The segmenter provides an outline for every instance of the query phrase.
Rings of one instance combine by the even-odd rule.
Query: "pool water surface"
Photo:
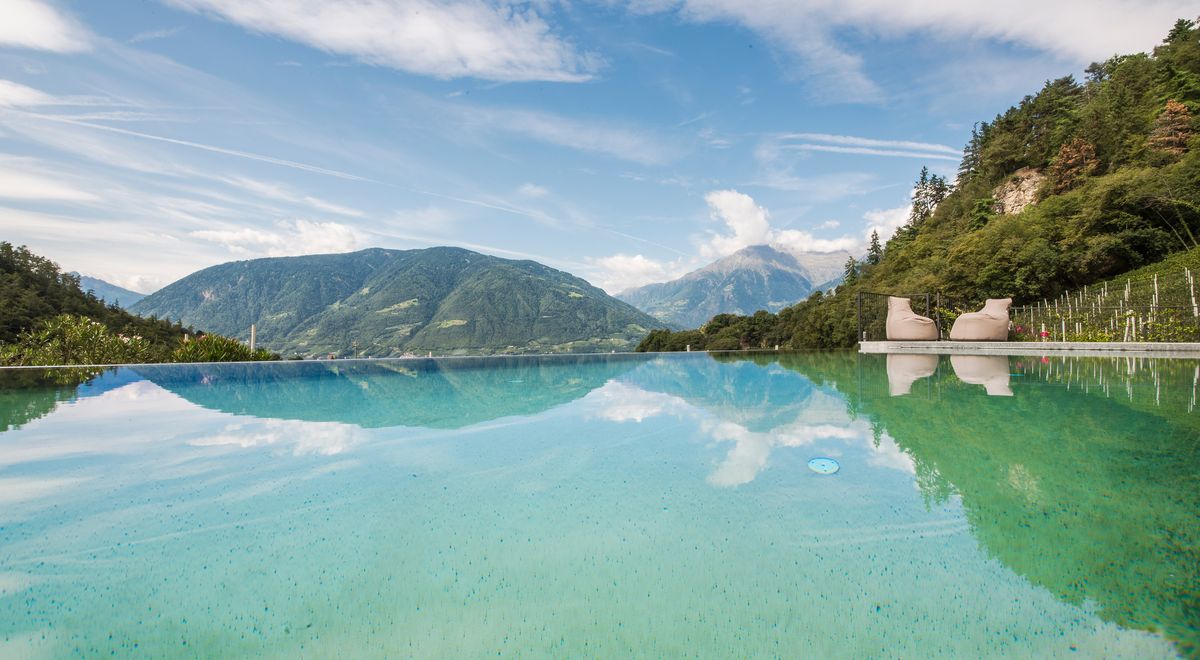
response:
[[[309,362],[189,366],[152,365],[101,370],[0,370],[0,658],[82,655],[209,656],[545,656],[1194,657],[1200,654],[1200,362],[1189,360],[879,356],[848,353],[718,355],[695,354]]]

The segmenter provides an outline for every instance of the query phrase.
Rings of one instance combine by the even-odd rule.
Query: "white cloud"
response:
[[[167,28],[163,28],[141,32],[128,39],[126,43],[133,44],[141,43],[143,42],[168,38],[177,34],[184,29],[182,26]]]
[[[600,63],[596,56],[578,52],[573,45],[558,36],[536,11],[536,6],[474,0],[435,2],[431,0],[293,0],[165,0],[178,7],[221,18],[253,31],[284,37],[333,54],[351,56],[367,64],[389,67],[438,78],[472,77],[500,81],[541,81],[574,82],[588,80]]]
[[[89,49],[89,36],[86,30],[74,20],[47,3],[36,0],[4,0],[0,25],[0,46],[9,46],[64,53],[83,51]]]
[[[712,233],[707,242],[700,246],[701,255],[709,258],[726,256],[748,246],[770,244],[786,251],[797,252],[816,252],[853,251],[861,248],[862,240],[851,236],[844,236],[832,239],[820,239],[803,230],[779,230],[771,228],[769,212],[747,195],[734,190],[713,191],[705,196],[713,219],[721,221],[733,233],[727,234]]]
[[[759,146],[756,155],[762,163],[780,160],[782,152],[819,152],[953,161],[958,162],[961,157],[960,150],[946,145],[906,140],[879,139],[854,136],[814,133],[788,133],[770,136]]]
[[[866,172],[847,172],[813,175],[797,175],[794,170],[797,158],[796,151],[788,148],[778,136],[771,136],[758,143],[753,155],[761,170],[753,184],[796,193],[811,202],[828,202],[868,192],[876,184],[876,175]]]
[[[314,196],[301,194],[293,190],[284,184],[262,181],[242,176],[223,177],[222,180],[236,187],[264,198],[303,205],[319,211],[350,217],[360,218],[366,215],[363,211],[321,199]]]
[[[630,384],[614,380],[588,394],[587,399],[600,408],[597,417],[615,422],[631,422],[640,423],[646,419],[665,414],[678,415],[689,409],[689,404],[681,398],[663,393],[647,391]]]
[[[817,229],[823,230],[828,229],[835,229],[839,227],[841,223],[836,220],[828,220],[817,226]]]
[[[865,235],[868,239],[871,233],[877,231],[881,241],[886,241],[891,238],[900,227],[907,223],[912,205],[905,205],[889,209],[878,209],[869,211],[863,215],[868,224]]]
[[[111,126],[84,121],[79,121],[69,117],[40,114],[34,116],[39,119],[72,125],[160,142],[189,147],[194,149],[261,162],[342,179],[358,181],[370,181],[370,179],[345,172],[255,153],[163,136],[134,131]]]
[[[92,276],[114,284],[137,293],[147,294],[155,292],[173,280],[155,276],[137,275],[124,276],[116,274],[97,273]]]
[[[546,197],[550,192],[544,187],[531,183],[525,183],[518,187],[517,194],[528,198],[537,199]]]
[[[815,133],[792,133],[779,136],[780,138],[810,142],[817,142],[838,145],[913,150],[936,152],[952,155],[956,157],[960,156],[960,150],[947,145],[914,141],[867,138],[855,136]]]
[[[723,421],[718,423],[709,422],[702,425],[702,430],[720,442],[733,441],[734,445],[721,463],[709,476],[707,480],[710,484],[720,487],[735,487],[751,482],[767,467],[774,448],[779,447],[795,448],[812,444],[820,440],[837,439],[847,443],[863,436],[861,429],[848,426],[837,426],[830,424],[809,425],[799,422],[774,429],[769,432],[754,432],[736,423]]]
[[[79,202],[94,201],[98,199],[96,195],[74,187],[63,181],[61,175],[57,176],[46,170],[30,159],[5,157],[0,154],[0,199],[31,201],[56,201]]]
[[[770,244],[789,252],[829,252],[844,251],[855,252],[861,247],[862,241],[849,235],[831,239],[824,239],[818,238],[807,232],[799,230],[785,230],[776,232]]]
[[[862,58],[845,50],[838,42],[838,34],[849,30],[870,37],[894,38],[917,34],[930,39],[982,39],[1026,47],[1078,64],[1105,59],[1113,54],[1145,51],[1155,46],[1175,19],[1197,14],[1193,0],[1060,0],[1055,2],[1017,0],[1001,3],[962,2],[958,0],[710,0],[651,1],[634,0],[630,10],[641,13],[675,10],[684,19],[701,22],[735,22],[753,31],[800,59],[796,74],[808,78],[817,96],[839,101],[879,101],[882,90],[866,75]]]
[[[793,69],[796,75],[803,76],[814,88],[816,95],[838,101],[873,102],[882,99],[882,90],[864,73],[862,57],[842,50],[837,46],[826,21],[817,19],[809,4],[788,0],[685,0],[679,7],[679,14],[687,19],[700,22],[733,22],[738,23],[761,35],[781,49],[797,57],[800,65]]]
[[[533,110],[458,106],[450,106],[468,128],[473,126],[516,134],[546,143],[604,155],[645,165],[661,164],[674,158],[677,150],[674,146],[667,144],[648,131],[628,126],[574,119],[555,114]]]
[[[459,218],[458,214],[439,206],[429,205],[424,207],[400,210],[394,213],[390,219],[385,220],[384,224],[401,228],[407,231],[428,232],[446,232]],[[445,242],[451,239],[447,238],[429,237],[429,240]]]
[[[718,257],[727,255],[745,247],[769,243],[772,237],[768,211],[757,204],[749,195],[733,190],[712,191],[705,196],[705,200],[709,207],[711,217],[724,223],[733,233],[728,235],[714,234],[707,243],[701,246],[701,255],[707,257]]]
[[[227,425],[217,434],[190,440],[189,445],[202,447],[217,446],[234,446],[244,448],[271,446],[290,449],[293,456],[317,455],[326,456],[338,455],[365,440],[362,430],[352,425],[333,422],[299,422],[287,420],[268,419],[232,423]]]
[[[365,240],[357,230],[350,226],[334,222],[317,222],[306,220],[298,220],[291,222],[284,221],[277,224],[275,230],[246,227],[238,229],[208,230],[192,231],[190,236],[222,245],[232,253],[241,256],[289,256],[311,254],[349,252],[364,246]]]
[[[55,102],[54,97],[39,90],[8,80],[0,79],[0,107],[25,107],[51,104]]]
[[[899,157],[923,159],[946,160],[957,162],[961,159],[957,156],[933,154],[927,152],[894,150],[863,147],[853,147],[830,145],[806,144],[790,145],[787,148],[803,151],[810,151],[834,153]]]
[[[617,254],[607,257],[586,259],[593,271],[587,278],[597,286],[612,294],[648,284],[671,280],[683,274],[688,268],[679,261],[668,263],[648,258],[640,254],[631,255]]]
[[[302,201],[314,209],[339,215],[359,218],[367,215],[362,211],[346,206],[327,201],[316,197],[306,195],[302,197]]]
[[[966,3],[955,0],[909,0],[903,3],[892,0],[822,0],[813,7],[833,24],[844,26],[866,26],[884,35],[902,32],[923,32],[934,37],[984,38],[1026,46],[1080,63],[1106,59],[1114,53],[1129,53],[1147,50],[1159,42],[1167,29],[1177,18],[1195,16],[1195,2],[1180,0],[1060,0],[1053,2],[1038,0],[1012,0],[1001,3]],[[759,7],[772,3],[760,2]]]

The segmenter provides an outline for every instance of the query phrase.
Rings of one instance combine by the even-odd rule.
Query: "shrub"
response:
[[[8,366],[42,366],[138,363],[150,361],[156,356],[151,344],[140,336],[128,336],[111,332],[105,325],[82,316],[64,314],[42,321],[35,329],[20,333],[15,343],[0,346],[0,364]]]
[[[176,349],[172,356],[173,362],[215,362],[258,361],[279,360],[280,356],[265,349],[257,349],[252,351],[249,347],[234,339],[218,335],[209,334],[182,343],[180,347]]]

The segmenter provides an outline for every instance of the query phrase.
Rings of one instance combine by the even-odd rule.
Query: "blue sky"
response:
[[[797,250],[860,249],[873,227],[888,234],[906,215],[909,189],[922,165],[951,177],[973,122],[989,119],[1052,77],[1079,72],[1091,61],[1152,48],[1176,19],[1197,13],[1190,2],[1083,1],[978,3],[895,0],[601,0],[583,3],[397,0],[105,0],[0,0],[0,239],[23,244],[73,270],[146,292],[201,268],[235,259],[351,250],[371,246],[402,248],[458,245],[505,257],[534,259],[581,276],[610,291],[673,277],[747,245],[768,242]]]

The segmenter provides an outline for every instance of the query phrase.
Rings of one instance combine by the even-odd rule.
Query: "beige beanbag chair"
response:
[[[1004,341],[1008,340],[1009,316],[1008,311],[1012,301],[1010,297],[1003,299],[988,299],[981,311],[961,314],[955,321],[950,332],[950,339],[961,341]]]
[[[909,299],[889,296],[888,301],[888,312],[886,322],[886,335],[888,340],[898,340],[902,341],[917,340],[935,340],[939,338],[937,326],[931,319],[918,315],[912,311]]]
[[[1014,396],[1008,380],[1010,376],[1008,358],[1001,356],[982,356],[952,355],[951,363],[958,378],[965,383],[983,385],[988,396]]]
[[[887,354],[886,367],[889,386],[891,396],[901,396],[909,394],[913,383],[917,380],[933,375],[936,371],[938,364],[938,355],[902,354]]]

